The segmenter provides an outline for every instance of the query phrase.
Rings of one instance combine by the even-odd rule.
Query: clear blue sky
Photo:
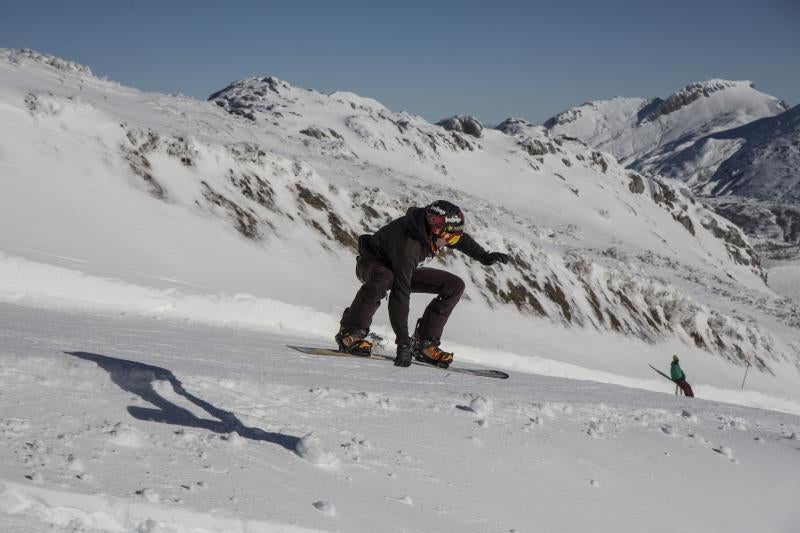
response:
[[[288,1],[280,2],[136,0],[76,1],[0,0],[0,48],[31,48],[89,65],[94,73],[140,89],[184,94],[203,99],[232,81],[254,75],[274,75],[300,87],[322,91],[347,90],[379,100],[393,110],[419,114],[433,121],[458,113],[474,115],[491,125],[511,115],[538,122],[583,101],[618,96],[667,96],[688,83],[713,78],[752,79],[761,90],[795,105],[800,101],[800,0],[623,1],[619,0],[503,1],[394,0],[390,1]]]

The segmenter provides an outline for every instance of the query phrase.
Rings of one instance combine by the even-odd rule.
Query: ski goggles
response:
[[[464,232],[447,232],[440,228],[432,228],[432,233],[436,238],[437,241],[442,241],[449,245],[455,245],[460,239],[463,233]]]

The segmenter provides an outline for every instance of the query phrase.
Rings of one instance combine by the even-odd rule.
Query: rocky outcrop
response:
[[[544,122],[544,127],[548,129],[554,129],[556,126],[569,124],[576,121],[583,116],[583,112],[584,108],[591,108],[595,106],[590,102],[584,102],[583,104],[565,111],[551,118]]]
[[[522,147],[530,156],[542,156],[548,154],[556,154],[557,150],[553,143],[537,139],[527,138],[519,140],[518,145]]]
[[[483,125],[477,118],[466,115],[457,115],[441,120],[435,124],[449,131],[454,131],[467,134],[477,138],[482,138]]]
[[[231,114],[245,118],[254,122],[258,120],[259,115],[272,120],[284,118],[282,111],[292,99],[286,95],[291,91],[292,86],[284,81],[272,76],[266,77],[253,77],[237,81],[209,96],[208,101],[212,102]]]
[[[511,117],[506,119],[498,125],[494,128],[508,135],[517,135],[522,134],[529,128],[533,126],[530,122],[524,119]]]
[[[343,137],[337,132],[331,128],[329,128],[326,130],[321,129],[314,126],[311,126],[305,129],[300,130],[299,134],[300,133],[320,140],[333,138],[334,139],[343,140]]]
[[[644,181],[642,177],[636,173],[629,173],[628,176],[630,180],[629,189],[632,193],[637,194],[641,194],[645,192],[645,188]]]

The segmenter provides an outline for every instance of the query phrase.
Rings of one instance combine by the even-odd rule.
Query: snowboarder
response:
[[[465,285],[460,277],[442,270],[419,266],[422,262],[435,256],[440,249],[453,248],[486,265],[508,262],[509,255],[499,252],[487,252],[464,231],[464,215],[459,207],[445,200],[438,200],[425,207],[411,207],[405,215],[385,225],[374,234],[361,235],[358,242],[358,255],[356,263],[356,276],[362,283],[352,303],[344,312],[340,322],[340,329],[335,338],[340,350],[356,355],[370,356],[372,344],[366,339],[373,316],[389,290],[388,308],[391,325],[396,336],[396,356],[393,364],[402,367],[410,366],[412,358],[445,367],[453,361],[453,354],[439,349],[441,334],[450,315],[463,293]],[[409,335],[408,320],[410,295],[413,291],[436,295],[417,322],[413,337]]]
[[[671,366],[671,377],[687,397],[694,397],[694,395],[691,387],[686,380],[686,376],[679,364],[679,359],[677,355],[673,355]]]

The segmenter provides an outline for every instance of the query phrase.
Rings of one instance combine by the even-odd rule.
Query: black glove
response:
[[[499,252],[488,252],[481,261],[482,264],[489,266],[498,263],[506,264],[510,260],[510,256],[507,254]]]
[[[397,340],[397,347],[396,356],[394,360],[394,366],[407,367],[411,365],[413,352],[412,348],[413,342],[411,338]]]

